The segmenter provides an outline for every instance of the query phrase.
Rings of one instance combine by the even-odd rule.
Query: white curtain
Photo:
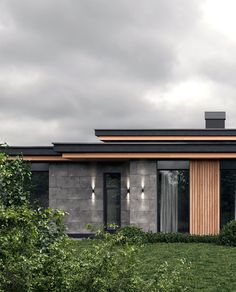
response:
[[[178,171],[161,171],[161,189],[160,216],[160,231],[165,233],[172,232],[177,232],[178,230]]]

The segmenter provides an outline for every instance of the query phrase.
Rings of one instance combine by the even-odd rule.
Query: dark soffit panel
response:
[[[199,143],[190,142],[188,143],[150,143],[152,144],[144,143],[89,143],[85,143],[81,144],[75,143],[68,144],[62,143],[54,143],[54,151],[62,153],[218,153],[216,152],[222,153],[226,152],[231,153],[236,153],[236,143],[220,143],[222,142],[210,143],[205,142]]]
[[[99,137],[100,136],[236,136],[236,129],[95,129],[95,135]]]

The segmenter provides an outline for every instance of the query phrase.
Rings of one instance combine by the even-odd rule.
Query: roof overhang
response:
[[[95,130],[95,134],[100,140],[104,142],[125,141],[236,141],[236,129],[175,129],[143,130],[118,130],[120,129],[114,130],[99,129]]]
[[[53,147],[8,147],[4,150],[14,159],[18,154],[23,155],[24,160],[32,161],[49,162],[49,161],[56,162],[86,160],[115,160],[144,159],[236,159],[236,141],[183,141],[179,142],[175,141],[170,142],[166,141],[161,142],[145,143],[67,143],[55,143]]]
[[[69,160],[119,160],[142,159],[236,159],[236,153],[66,153],[61,155],[63,158]]]

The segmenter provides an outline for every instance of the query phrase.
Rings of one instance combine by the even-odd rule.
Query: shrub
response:
[[[11,160],[7,154],[3,152],[4,153],[0,153],[0,205],[7,207],[14,206],[21,206],[29,203],[30,190],[31,186],[31,174],[29,164],[24,161],[22,157],[18,156],[15,160]],[[2,148],[1,144],[0,148]]]
[[[55,254],[55,246],[62,243],[67,238],[61,229],[61,218],[64,213],[54,210],[34,210],[24,204],[22,207],[16,207],[0,208],[0,281],[0,291],[31,291],[35,286],[35,282],[43,272],[45,277],[46,268],[50,259],[54,259],[52,254]],[[59,261],[62,256],[57,249],[57,255]],[[55,269],[60,269],[60,265],[56,265]],[[63,248],[60,252],[66,252]],[[51,276],[51,280],[57,276]]]
[[[142,277],[138,269],[139,263],[137,259],[137,254],[140,248],[134,245],[124,244],[120,246],[120,233],[112,234],[102,231],[98,231],[103,234],[103,240],[92,240],[92,245],[82,249],[74,249],[77,243],[65,236],[46,244],[47,248],[40,248],[37,243],[41,236],[41,231],[33,221],[31,216],[35,213],[30,210],[25,210],[25,208],[4,212],[5,221],[7,222],[6,227],[0,235],[1,250],[0,271],[0,291],[69,291],[74,292],[78,291],[85,292],[96,291],[100,292],[111,291],[117,292],[122,291],[183,291],[186,287],[185,279],[188,274],[189,266],[184,260],[175,266],[169,266],[167,262],[157,268],[153,279],[145,280]],[[15,219],[17,212],[21,219]]]
[[[145,242],[146,234],[141,229],[133,227],[125,228],[113,234],[100,230],[98,234],[102,240],[94,240],[92,247],[83,249],[79,253],[74,247],[75,243],[65,235],[63,220],[64,212],[51,209],[34,209],[29,205],[30,183],[30,172],[28,166],[21,157],[12,160],[5,154],[1,152],[0,157],[0,292],[33,291],[37,292],[56,291],[87,292],[94,291],[101,292],[112,291],[116,292],[121,291],[184,291],[186,285],[184,281],[188,267],[185,262],[173,268],[166,263],[157,269],[153,280],[144,280],[138,272],[138,263],[136,255],[138,251],[137,247],[128,243]],[[123,246],[116,246],[122,242]]]
[[[219,237],[219,244],[231,246],[236,246],[236,220],[232,220],[224,226],[223,227],[220,232]]]
[[[158,232],[160,233],[147,232],[146,235],[148,244],[149,243],[155,243],[159,242],[172,243],[178,243],[176,242],[183,243],[217,243],[218,239],[218,236],[202,235],[193,235],[186,233],[164,233]]]
[[[163,264],[158,267],[157,271],[151,281],[148,282],[146,286],[144,291],[177,291],[181,292],[186,291],[190,291],[190,289],[186,284],[191,277],[190,271],[191,265],[190,263],[187,263],[185,259],[181,259],[180,258],[174,266],[175,267],[169,265],[168,262],[164,262]]]
[[[181,243],[217,243],[218,241],[218,236],[214,235],[193,235],[186,233],[165,233],[159,232],[155,233],[150,231],[149,232],[145,232],[140,228],[133,226],[127,226],[120,228],[117,232],[117,233],[120,237],[120,243],[122,244],[126,243],[133,244],[156,243],[160,242],[171,243],[176,243],[180,242]]]
[[[148,291],[185,291],[186,287],[186,278],[189,274],[189,264],[184,260],[180,260],[179,263],[174,266],[169,266],[167,262],[156,268],[156,269],[153,279],[144,280],[139,272],[138,268],[141,263],[137,259],[137,254],[141,248],[134,245],[125,244],[121,246],[116,246],[120,243],[121,235],[119,232],[112,234],[100,230],[99,233],[103,233],[103,240],[94,240],[91,249],[86,249],[79,254],[76,265],[77,269],[73,276],[74,281],[69,291],[78,291],[76,287],[80,287],[80,290],[85,292],[90,291],[112,291],[116,292],[121,291],[135,291],[139,292]]]
[[[146,234],[141,228],[133,226],[127,226],[120,228],[117,232],[117,233],[120,237],[120,239],[121,243],[140,244],[147,243],[147,238]]]

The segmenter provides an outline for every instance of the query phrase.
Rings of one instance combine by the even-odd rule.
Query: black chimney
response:
[[[225,112],[205,112],[205,123],[207,130],[208,128],[219,129],[223,129],[225,128],[225,124],[226,114]]]

